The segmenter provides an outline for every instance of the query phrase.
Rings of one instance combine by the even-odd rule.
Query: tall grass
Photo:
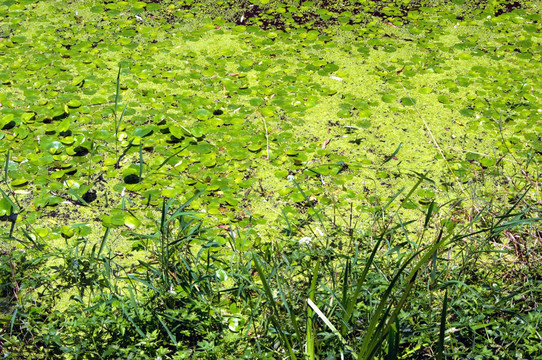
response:
[[[417,241],[404,241],[415,222],[401,220],[398,210],[388,211],[389,206],[383,206],[370,222],[353,232],[354,243],[329,234],[319,242],[298,244],[291,235],[277,243],[250,250],[237,246],[251,231],[230,228],[228,238],[207,237],[201,216],[189,208],[199,193],[181,203],[176,199],[164,200],[151,232],[127,233],[137,247],[143,247],[148,256],[131,265],[122,264],[110,245],[112,230],[107,228],[98,243],[92,245],[84,236],[66,243],[66,248],[56,250],[46,256],[37,247],[28,258],[7,252],[0,274],[5,282],[3,293],[9,289],[17,300],[9,316],[4,318],[3,346],[21,358],[35,351],[41,342],[50,346],[43,356],[53,358],[65,353],[77,358],[92,354],[105,354],[101,358],[111,358],[117,349],[122,349],[124,357],[144,350],[154,355],[181,353],[186,356],[266,358],[272,354],[280,354],[290,359],[320,359],[332,354],[355,359],[400,359],[412,336],[408,329],[423,320],[425,337],[438,359],[447,358],[452,346],[460,346],[462,340],[454,339],[448,331],[449,317],[462,313],[459,307],[467,298],[479,303],[486,300],[469,278],[473,269],[487,259],[487,254],[500,254],[493,244],[505,233],[535,227],[540,220],[523,201],[531,189],[527,186],[511,206],[498,214],[490,204],[469,221],[453,227],[447,227],[440,208],[430,203],[417,221],[421,226]],[[332,209],[314,208],[321,215],[304,226],[330,225]],[[56,292],[59,287],[72,294],[67,309],[61,313],[53,309],[59,304]],[[82,340],[78,334],[84,331],[91,337],[104,336],[103,343]],[[35,293],[50,309],[36,313]],[[401,201],[406,202],[425,178],[421,177]],[[59,265],[49,266],[46,261],[51,257],[63,260]],[[343,240],[344,248],[325,245]],[[521,318],[516,309],[501,309]],[[415,309],[428,309],[423,313],[416,313]],[[49,329],[47,333],[40,331],[44,326]]]

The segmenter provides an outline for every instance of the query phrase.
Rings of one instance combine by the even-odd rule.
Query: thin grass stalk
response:
[[[347,303],[348,297],[349,283],[349,279],[351,272],[352,263],[349,258],[346,261],[346,263],[343,275],[343,280],[342,285],[343,283],[342,294],[342,298],[341,302],[343,306],[344,307]]]
[[[143,140],[140,141],[139,152],[140,161],[139,172],[139,181],[143,180],[142,179],[143,169],[143,154],[142,152]]]
[[[166,257],[168,256],[167,239],[167,233],[168,231],[166,223],[167,212],[169,205],[166,208],[166,202],[164,198],[163,203],[161,216],[160,227],[160,236],[159,240],[160,244],[159,243],[160,252],[159,256],[160,258],[161,276],[165,284],[169,284],[169,272],[167,266]]]
[[[399,189],[390,199],[377,213],[375,217],[378,218],[382,217],[383,219],[384,217],[384,215],[387,209],[404,190],[406,188],[402,187],[404,188]]]
[[[420,252],[417,252],[408,259],[405,262],[396,274],[386,289],[380,300],[379,304],[376,309],[372,316],[367,329],[365,333],[364,338],[359,351],[361,355],[366,354],[368,349],[372,348],[371,341],[378,335],[376,329],[378,325],[385,321],[385,316],[382,316],[385,307],[388,299],[395,287],[395,285],[408,265],[415,257]]]
[[[395,155],[399,152],[402,146],[402,142],[401,142],[393,153],[382,162],[380,166],[381,166],[393,159]]]
[[[175,346],[177,346],[177,341],[175,336],[170,330],[166,324],[158,314],[155,314],[155,315],[161,324],[162,326],[166,331],[170,339]]]
[[[142,338],[146,338],[146,335],[134,321],[133,319],[128,313],[125,307],[123,302],[121,301],[120,303],[122,311],[128,320],[134,327],[138,333]]]
[[[100,244],[99,250],[97,254],[98,258],[100,256],[106,244],[106,242],[110,232],[110,228],[108,227],[107,227],[105,232],[102,238],[102,240]]]
[[[400,311],[406,302],[411,290],[414,285],[414,281],[417,275],[417,271],[411,280],[408,284],[407,288],[400,299],[391,315],[388,315],[392,305],[390,304],[380,322],[377,329],[370,342],[369,351],[370,351],[365,358],[369,360],[373,358],[381,349],[381,345],[382,343],[388,335],[392,324],[397,320]],[[378,335],[381,338],[377,338]]]
[[[384,238],[384,234],[382,234],[377,241],[367,261],[363,271],[356,284],[355,289],[352,295],[348,300],[347,304],[342,305],[347,309],[344,318],[345,322],[348,323],[350,322],[357,300],[361,291],[362,286],[364,283],[370,267],[373,263],[374,258],[379,247]],[[342,335],[345,336],[346,332],[346,326],[342,326]]]
[[[254,266],[260,277],[262,284],[264,288],[264,292],[268,299],[271,305],[272,314],[270,315],[270,319],[277,332],[279,339],[283,345],[287,348],[291,359],[297,359],[289,341],[284,332],[281,326],[276,317],[278,314],[277,306],[266,278],[259,261],[257,255],[253,253],[253,260]]]
[[[92,159],[94,155],[95,149],[96,151],[95,138],[91,139],[90,150],[90,152],[88,160],[88,168],[86,185],[89,185],[91,180],[92,166]]]
[[[315,360],[315,344],[316,330],[313,321],[314,312],[311,307],[308,307],[307,312],[306,338],[306,353],[309,359],[310,360]],[[311,283],[309,291],[309,298],[313,303],[315,300],[315,294],[320,264],[320,260],[317,260],[312,276]]]
[[[119,63],[119,67],[116,82],[116,92],[114,106],[114,113],[116,117],[119,97],[120,91],[120,78],[122,65],[123,64]]]
[[[10,156],[11,150],[8,150],[7,155],[6,153],[6,158],[4,170],[4,181],[7,185],[8,183],[8,176],[9,168]]]
[[[161,169],[168,161],[174,157],[175,157],[186,149],[190,146],[190,144],[185,146],[184,147],[175,153],[166,158],[158,167],[156,170],[157,171]]]
[[[400,325],[398,320],[396,317],[394,326],[391,326],[388,336],[388,351],[385,357],[385,360],[397,360],[398,356],[400,341]]]
[[[348,345],[347,341],[344,338],[327,317],[318,307],[311,299],[307,298],[307,303],[313,310],[322,320],[335,336],[337,336],[343,345],[347,350],[351,352],[351,355],[354,359],[358,360],[358,355],[352,347]]]
[[[298,340],[302,339],[301,333],[295,314],[292,310],[290,306],[288,304],[287,298],[285,295],[281,285],[280,278],[281,277],[276,278],[278,290],[289,317],[293,328],[295,333]]]
[[[448,289],[446,289],[444,299],[440,322],[439,339],[437,347],[437,360],[443,360],[444,358],[444,345],[446,325],[446,317],[448,302]]]

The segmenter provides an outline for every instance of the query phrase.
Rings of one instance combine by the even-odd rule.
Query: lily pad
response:
[[[451,104],[451,100],[447,96],[443,95],[439,95],[438,97],[438,101],[443,104]]]
[[[388,103],[392,103],[396,101],[397,97],[395,95],[391,94],[386,94],[381,97],[381,98],[383,102]]]
[[[414,98],[408,97],[402,97],[400,100],[401,103],[405,106],[412,106],[416,104],[416,100]]]
[[[210,110],[202,109],[200,109],[196,111],[195,110],[194,114],[198,120],[207,120],[213,116],[212,112],[208,111]]]
[[[428,94],[432,92],[433,91],[432,88],[427,87],[423,87],[418,90],[418,92],[421,94]]]
[[[72,99],[67,104],[68,107],[71,108],[77,108],[81,107],[82,103],[78,100]]]
[[[149,125],[149,126],[140,127],[136,128],[134,132],[134,136],[139,137],[145,137],[151,135],[151,134],[153,131],[153,126]]]
[[[260,144],[251,144],[253,145],[249,145],[247,148],[249,151],[255,153],[261,151],[262,147]]]
[[[29,180],[27,179],[16,179],[11,182],[11,185],[14,187],[22,187],[28,184],[29,182]]]

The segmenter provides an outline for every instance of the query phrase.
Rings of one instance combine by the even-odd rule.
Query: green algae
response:
[[[375,197],[382,200],[417,182],[413,172],[427,173],[434,182],[435,199],[444,202],[456,196],[465,196],[465,187],[480,187],[486,191],[495,185],[493,179],[468,178],[472,171],[483,171],[484,166],[465,158],[466,154],[483,154],[486,164],[499,162],[504,144],[499,137],[508,138],[519,131],[509,125],[496,129],[501,115],[490,109],[493,99],[500,104],[523,100],[508,95],[510,86],[519,96],[528,95],[523,82],[533,86],[532,101],[537,101],[536,50],[541,38],[511,14],[465,21],[412,14],[409,25],[396,25],[376,20],[365,23],[353,32],[340,27],[328,27],[325,36],[314,32],[284,33],[271,38],[265,32],[249,27],[228,28],[224,23],[208,21],[196,28],[188,22],[165,24],[143,13],[130,13],[131,6],[120,4],[104,16],[96,9],[73,3],[66,7],[53,2],[25,6],[28,14],[20,23],[10,7],[9,20],[22,26],[11,35],[12,41],[0,43],[3,49],[26,50],[42,61],[46,82],[30,65],[31,56],[18,60],[9,69],[10,87],[3,87],[4,108],[19,112],[25,101],[8,102],[6,90],[17,99],[24,99],[31,82],[44,89],[29,104],[42,120],[71,100],[83,104],[82,112],[73,107],[68,111],[76,130],[88,135],[93,131],[110,131],[111,106],[98,104],[111,102],[115,91],[115,74],[119,60],[123,61],[121,100],[128,110],[125,123],[120,126],[121,148],[129,148],[134,126],[152,126],[153,135],[143,141],[147,150],[141,154],[150,170],[148,182],[127,186],[119,176],[139,163],[137,149],[130,149],[118,164],[121,170],[110,168],[120,154],[107,150],[107,134],[93,161],[98,165],[92,176],[105,176],[107,185],[99,191],[102,205],[106,193],[110,204],[120,204],[120,191],[126,186],[134,203],[132,211],[139,212],[137,204],[157,204],[156,197],[142,194],[159,185],[157,195],[190,197],[186,187],[211,188],[211,196],[197,201],[194,205],[207,210],[215,222],[224,223],[246,218],[245,211],[263,216],[267,224],[283,220],[279,209],[304,200],[286,178],[290,174],[315,198],[329,203],[330,195],[347,198],[358,210],[373,206]],[[151,170],[165,161],[177,145],[163,142],[172,123],[205,136],[205,140],[193,139],[188,149],[167,161],[165,169],[175,165],[175,174]],[[104,205],[77,208],[61,205],[68,224],[78,217],[86,221],[110,215]],[[524,41],[533,58],[525,60],[506,50],[512,36]],[[517,127],[538,113],[525,109],[505,113]],[[533,145],[513,140],[516,152],[529,152]],[[504,154],[502,172],[512,172],[515,163]],[[48,14],[57,11],[67,15],[44,21]],[[56,41],[54,49],[49,53],[42,44]],[[506,90],[490,93],[495,81]],[[511,75],[516,83],[505,85],[505,72]],[[400,151],[387,164],[380,164],[400,147]],[[222,113],[198,119],[198,112]],[[314,177],[315,168],[326,169],[327,174]],[[80,89],[71,85],[75,78],[83,78]],[[233,187],[218,180],[224,176],[233,180]],[[45,111],[38,102],[50,102]],[[224,148],[227,156],[212,152]],[[89,177],[84,165],[79,173]],[[163,31],[155,31],[152,26],[163,26]],[[256,225],[260,232],[268,225]],[[520,70],[526,78],[516,77]],[[12,172],[15,180],[22,175]],[[23,68],[30,77],[23,78]],[[136,216],[145,223],[144,216]]]

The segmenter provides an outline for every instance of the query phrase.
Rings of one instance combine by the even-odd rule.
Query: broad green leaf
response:
[[[432,92],[433,91],[432,88],[427,87],[423,87],[419,89],[419,93],[422,94],[428,94]]]
[[[438,101],[443,104],[450,104],[451,102],[451,101],[448,96],[443,95],[439,95],[438,97]]]

